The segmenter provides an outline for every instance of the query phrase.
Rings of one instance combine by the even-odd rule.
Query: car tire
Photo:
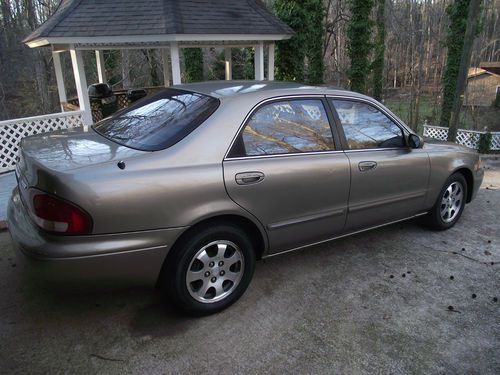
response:
[[[255,251],[251,240],[243,230],[233,225],[225,223],[210,227],[205,227],[184,238],[173,248],[166,261],[160,281],[170,299],[178,308],[192,315],[208,315],[222,310],[230,306],[241,297],[249,285],[253,275],[255,264]]]
[[[454,173],[449,177],[441,190],[436,203],[426,216],[426,223],[431,229],[438,230],[446,230],[454,226],[461,216],[465,206],[467,195],[467,183],[464,177],[461,173]]]

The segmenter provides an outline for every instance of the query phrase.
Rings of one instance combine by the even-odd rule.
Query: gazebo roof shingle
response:
[[[26,38],[25,43],[39,39],[54,38],[86,38],[91,37],[161,35],[201,34],[292,35],[293,30],[269,12],[260,0],[122,0],[118,2],[114,0],[62,0],[55,14]]]

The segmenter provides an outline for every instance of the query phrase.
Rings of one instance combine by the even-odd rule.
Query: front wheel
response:
[[[189,313],[201,315],[214,313],[226,308],[240,298],[247,288],[253,275],[255,260],[255,254],[252,243],[244,231],[227,223],[202,229],[172,249],[173,253],[168,257],[162,280],[168,294],[176,305],[183,310]]]
[[[427,215],[427,223],[432,229],[439,230],[445,230],[454,226],[459,219],[464,209],[467,195],[467,184],[463,175],[459,173],[455,173],[449,177],[442,189],[435,204],[431,210]]]

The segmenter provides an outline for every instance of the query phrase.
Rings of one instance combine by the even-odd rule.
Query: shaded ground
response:
[[[476,201],[469,205],[457,226],[447,232],[430,232],[414,221],[390,226],[258,263],[254,279],[244,297],[230,309],[210,317],[194,319],[177,315],[157,291],[146,289],[130,289],[111,292],[62,292],[42,290],[23,281],[21,269],[16,265],[7,232],[0,233],[0,373],[102,373],[111,374],[134,373],[258,373],[433,374],[500,374],[500,277],[499,273],[500,261],[500,162],[491,162],[485,181]]]

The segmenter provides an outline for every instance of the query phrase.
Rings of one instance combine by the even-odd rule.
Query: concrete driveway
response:
[[[457,226],[447,232],[430,232],[413,220],[257,263],[255,278],[244,297],[230,309],[213,316],[202,318],[187,318],[174,312],[157,291],[144,289],[93,292],[89,291],[69,292],[43,290],[23,280],[22,271],[16,264],[7,231],[0,234],[0,373],[38,373],[42,374],[75,373],[135,374],[178,373],[252,373],[419,374],[499,374],[500,370],[500,186],[500,162],[491,162],[485,181],[476,201],[469,205]]]

